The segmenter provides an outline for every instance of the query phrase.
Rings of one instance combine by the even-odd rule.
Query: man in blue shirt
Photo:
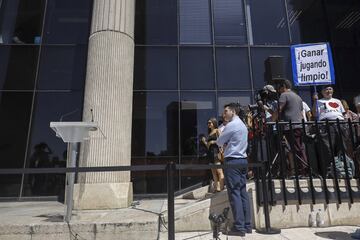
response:
[[[233,227],[228,235],[245,236],[245,233],[252,233],[250,206],[249,198],[246,190],[247,160],[247,156],[246,152],[248,144],[248,131],[244,123],[240,119],[236,113],[237,104],[231,103],[224,106],[224,115],[225,119],[228,123],[217,140],[217,145],[224,148],[225,165],[241,164],[243,166],[239,168],[225,168],[224,171],[229,200],[233,215],[234,221]]]

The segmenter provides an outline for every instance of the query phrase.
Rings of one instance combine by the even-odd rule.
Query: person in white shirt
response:
[[[310,121],[312,116],[310,107],[308,106],[306,102],[303,101],[302,103],[303,107],[303,111],[302,112],[303,118],[305,122]]]
[[[319,139],[320,141],[320,148],[322,161],[321,168],[321,172],[325,177],[327,169],[330,165],[331,159],[341,153],[342,149],[343,148],[348,156],[352,155],[351,143],[350,141],[347,124],[340,124],[341,130],[339,134],[337,123],[329,123],[329,133],[328,133],[326,125],[319,125],[320,133]],[[313,114],[319,121],[323,121],[327,120],[331,121],[335,121],[338,119],[343,123],[345,119],[344,114],[345,114],[345,110],[340,100],[332,97],[334,92],[332,85],[327,85],[322,87],[321,93],[324,97],[322,99],[318,99],[317,93],[313,97],[314,102],[313,109]],[[329,134],[331,139],[331,146],[329,139]],[[342,137],[342,141],[341,142],[340,133]]]

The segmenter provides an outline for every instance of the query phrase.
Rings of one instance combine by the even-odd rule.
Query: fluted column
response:
[[[133,72],[134,56],[134,34],[135,0],[94,0],[91,32],[89,42],[88,57],[83,116],[84,121],[91,121],[91,109],[93,109],[94,119],[98,123],[106,138],[99,138],[100,134],[96,132],[89,142],[83,144],[80,160],[80,166],[118,166],[131,164],[131,137],[132,115]],[[88,173],[80,175],[79,182],[75,187],[75,209],[101,209],[126,207],[132,202],[132,186],[129,172],[106,172],[102,173]]]

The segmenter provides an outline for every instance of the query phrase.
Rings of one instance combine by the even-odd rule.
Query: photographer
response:
[[[301,98],[295,93],[291,89],[291,82],[286,79],[281,79],[277,87],[278,92],[280,93],[278,114],[274,114],[274,120],[279,119],[283,121],[301,122],[303,118],[303,102]],[[292,126],[293,133],[291,133],[289,126],[286,125],[284,129],[284,135],[287,141],[290,142],[292,141],[292,134],[293,134],[293,139],[294,153],[289,155],[289,160],[290,170],[289,174],[290,176],[294,175],[294,156],[298,164],[297,166],[299,170],[300,177],[304,177],[308,175],[307,167],[308,163],[307,158],[305,152],[305,146],[302,139],[302,132],[301,125],[297,124]]]

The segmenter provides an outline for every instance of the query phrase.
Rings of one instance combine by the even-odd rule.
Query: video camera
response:
[[[250,112],[251,111],[258,111],[260,107],[260,110],[264,110],[263,109],[264,104],[266,104],[271,101],[274,101],[278,99],[278,95],[275,89],[272,85],[267,85],[262,88],[263,89],[258,90],[256,94],[255,95],[255,100],[256,104],[249,105]]]
[[[224,208],[224,209],[222,214],[218,215],[214,213],[210,213],[209,218],[209,219],[212,223],[213,231],[213,239],[219,239],[219,235],[221,226],[224,222],[228,220],[229,207]]]

